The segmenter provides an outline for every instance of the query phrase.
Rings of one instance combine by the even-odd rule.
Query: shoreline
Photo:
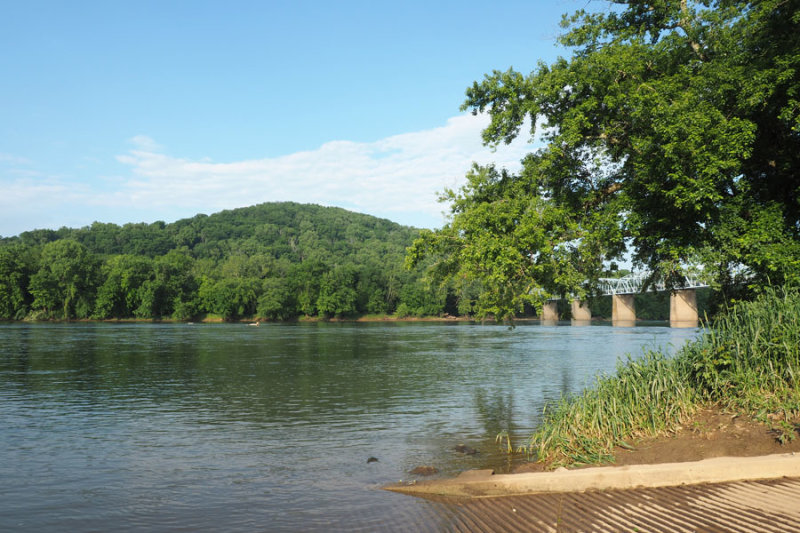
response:
[[[182,320],[170,318],[130,318],[92,319],[88,318],[80,319],[43,319],[0,320],[0,322],[15,323],[101,323],[122,324],[131,323],[152,324],[163,323],[186,324],[215,324],[219,323],[236,324],[246,324],[258,322],[262,324],[282,324],[323,322],[334,323],[371,323],[394,322],[463,322],[480,324],[487,323],[495,323],[493,319],[478,320],[473,317],[449,316],[440,317],[436,316],[426,317],[396,317],[389,315],[382,316],[378,315],[370,315],[362,317],[346,318],[328,318],[305,316],[290,320],[280,321],[261,319],[256,317],[228,320],[218,317],[205,317],[193,320]],[[539,322],[540,318],[516,318],[514,322]],[[598,322],[603,320],[598,318]]]
[[[215,324],[219,323],[236,324],[247,324],[257,322],[264,324],[283,324],[323,322],[332,323],[372,323],[395,322],[446,322],[453,323],[460,322],[467,323],[510,326],[512,323],[495,322],[493,318],[479,319],[467,316],[452,316],[398,317],[391,315],[366,315],[358,317],[337,317],[327,318],[312,316],[303,316],[288,320],[271,320],[254,317],[245,317],[232,320],[226,320],[220,317],[213,316],[200,318],[192,320],[183,320],[166,317],[162,318],[109,318],[103,319],[81,318],[61,319],[53,318],[43,319],[25,318],[16,320],[8,319],[0,319],[0,323],[116,323],[124,324],[129,323],[156,324],[160,323],[189,324]],[[538,317],[519,317],[514,319],[513,324],[522,323],[542,322],[548,325],[571,322],[569,320],[547,321]],[[669,323],[669,320],[654,320],[636,319],[635,324]],[[591,318],[590,323],[610,323],[611,319],[597,316]]]
[[[542,462],[532,461],[519,464],[508,473],[495,474],[491,468],[468,470],[454,477],[430,479],[418,479],[386,486],[387,490],[426,497],[446,495],[460,497],[496,496],[545,492],[583,492],[588,490],[623,489],[705,483],[718,483],[741,480],[770,479],[787,476],[800,477],[800,437],[781,443],[775,430],[748,415],[732,413],[716,405],[706,405],[697,410],[674,431],[636,441],[632,447],[613,449],[613,463],[585,464],[552,470],[553,466]],[[727,472],[734,476],[725,479]]]

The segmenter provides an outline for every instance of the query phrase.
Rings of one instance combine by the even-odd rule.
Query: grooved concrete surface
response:
[[[385,524],[386,531],[521,532],[740,532],[744,533],[800,531],[800,477],[767,480],[618,490],[539,494],[455,500],[432,498],[415,516],[406,518],[402,524]]]

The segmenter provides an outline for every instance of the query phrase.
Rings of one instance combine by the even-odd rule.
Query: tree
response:
[[[402,268],[402,264],[389,265],[367,260],[360,264],[358,271],[356,290],[358,296],[357,309],[359,313],[376,314],[387,314],[393,311],[395,298],[390,297],[389,284],[390,276],[396,275],[394,270]]]
[[[225,278],[216,281],[205,279],[197,292],[206,310],[219,315],[225,320],[237,319],[246,316],[251,316],[255,313],[260,291],[260,280],[253,278]]]
[[[27,312],[32,300],[28,288],[31,276],[36,269],[36,262],[32,248],[19,243],[13,245],[0,247],[0,319],[22,319]]]
[[[71,241],[83,246],[91,258],[102,258],[99,278],[80,299],[82,313],[88,309],[94,318],[190,318],[202,312],[213,312],[232,319],[253,314],[276,319],[307,315],[333,315],[394,312],[403,286],[416,281],[418,274],[403,271],[402,263],[406,247],[412,242],[418,231],[386,220],[334,208],[284,202],[263,204],[168,223],[133,223],[120,226],[96,222],[80,229],[37,230],[8,238],[0,238],[0,318],[24,318],[32,309],[37,317],[63,316],[57,279],[42,272],[36,279],[37,309],[32,307],[34,297],[29,291],[31,277],[40,270],[38,261],[43,248],[58,241]],[[335,271],[328,275],[322,294],[323,275]],[[73,317],[77,309],[70,303]]]
[[[396,314],[401,317],[412,315],[417,317],[428,316],[436,316],[441,315],[444,311],[446,299],[446,290],[442,288],[431,287],[431,284],[418,280],[415,280],[403,286],[400,292],[400,302],[396,310]]]
[[[336,268],[323,274],[321,279],[319,292],[316,304],[317,309],[320,314],[326,317],[354,315],[357,310],[357,293],[355,287],[357,280],[356,270],[348,266]]]
[[[153,274],[139,286],[137,295],[140,303],[134,314],[138,317],[145,318],[152,318],[171,317],[181,320],[189,319],[195,315],[197,311],[196,295],[197,291],[197,283],[192,273],[193,259],[174,250],[161,257],[156,258],[153,264]]]
[[[525,157],[516,175],[490,166],[474,168],[460,191],[446,191],[442,199],[451,203],[451,221],[439,231],[423,233],[408,253],[410,266],[429,256],[436,258],[434,272],[444,279],[460,276],[481,280],[489,294],[478,310],[503,318],[512,315],[524,302],[540,295],[590,292],[608,261],[620,259],[627,250],[636,266],[652,269],[655,277],[677,284],[687,265],[702,264],[717,283],[732,282],[731,273],[741,268],[755,280],[800,282],[800,0],[650,1],[614,2],[619,7],[602,14],[582,11],[564,19],[565,34],[559,39],[573,54],[524,76],[513,70],[494,72],[468,89],[464,108],[491,115],[482,137],[489,146],[513,141],[528,121],[532,135],[540,129],[545,147]]]
[[[327,270],[324,264],[313,262],[306,262],[294,264],[287,276],[287,281],[292,288],[293,292],[297,295],[297,310],[301,313],[307,316],[313,316],[317,314],[317,302],[319,297],[320,287],[320,280]]]
[[[135,311],[142,305],[140,287],[154,276],[154,261],[146,257],[127,255],[118,255],[108,259],[101,269],[101,275],[104,280],[98,290],[95,308],[95,317],[100,318],[125,318],[134,316]]]
[[[32,308],[43,310],[46,314],[66,319],[73,318],[88,318],[94,306],[95,294],[98,280],[99,262],[95,256],[88,251],[86,247],[75,241],[66,239],[48,243],[42,249],[39,270],[31,277],[30,292],[34,298]]]
[[[296,315],[296,305],[293,301],[292,295],[284,280],[276,278],[268,278],[263,280],[262,285],[262,291],[257,303],[257,316],[272,320],[286,320]]]

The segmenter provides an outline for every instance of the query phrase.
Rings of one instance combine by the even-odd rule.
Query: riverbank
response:
[[[751,418],[732,416],[714,408],[699,411],[691,423],[671,436],[645,440],[631,450],[616,450],[616,466],[588,467],[542,472],[540,468],[519,469],[514,474],[496,475],[490,470],[467,471],[455,478],[396,484],[385,488],[391,491],[424,498],[449,507],[447,530],[536,531],[759,531],[791,531],[800,529],[800,441],[780,445],[767,427]],[[782,453],[760,455],[776,450]]]
[[[645,439],[672,435],[692,422],[694,416],[709,406],[715,406],[731,416],[750,417],[766,426],[779,442],[785,444],[797,440],[800,427],[800,293],[795,289],[766,288],[755,301],[737,303],[719,316],[702,333],[698,339],[681,348],[674,357],[659,350],[648,351],[641,357],[618,362],[615,374],[598,376],[593,385],[548,407],[542,423],[521,449],[547,467],[608,463],[613,461],[616,448],[631,449],[634,444]]]
[[[543,462],[529,462],[518,465],[509,476],[491,476],[491,482],[502,479],[509,489],[498,489],[499,494],[516,494],[522,492],[541,492],[557,486],[579,490],[603,487],[599,484],[612,472],[624,470],[626,474],[616,488],[632,488],[636,486],[661,486],[688,483],[690,479],[680,475],[693,463],[715,461],[711,476],[718,481],[771,478],[792,475],[800,476],[799,463],[782,470],[773,468],[753,474],[738,465],[743,458],[764,466],[763,457],[796,456],[800,462],[800,438],[781,444],[778,432],[749,416],[732,414],[717,406],[707,406],[699,410],[684,424],[668,435],[643,439],[630,448],[616,447],[609,466],[583,465],[567,469],[559,467],[560,476],[568,478],[563,486],[561,481],[549,481],[547,476],[537,478],[524,477],[530,474],[549,474],[554,472]],[[427,494],[431,491],[436,494],[464,495],[464,486],[473,485],[478,481],[488,481],[491,470],[483,470],[475,472],[467,471],[460,477],[428,481],[420,477],[412,481],[386,487],[390,490],[415,494]],[[646,475],[635,477],[637,483],[629,482],[630,486],[625,486],[625,476],[644,466]],[[684,465],[660,469],[652,468],[664,464]],[[588,472],[579,476],[568,472]],[[576,484],[568,485],[573,478]]]
[[[327,322],[336,323],[359,322],[460,322],[471,323],[477,321],[471,317],[444,316],[416,317],[398,317],[391,315],[371,315],[348,318],[330,318],[303,316],[291,320],[281,321],[269,320],[257,317],[245,317],[234,320],[226,320],[219,316],[210,315],[197,318],[193,320],[180,320],[169,317],[155,318],[137,318],[133,317],[104,319],[54,319],[50,318],[41,320],[34,318],[26,318],[18,322],[65,323],[112,323],[116,324],[135,323],[149,324],[158,323],[192,324],[197,323],[207,324],[228,323],[255,324],[281,324],[301,322]],[[528,322],[539,319],[520,318],[518,322]]]
[[[535,460],[516,469],[516,474],[496,476],[490,471],[467,472],[455,479],[392,487],[403,492],[485,496],[532,492],[625,488],[639,485],[658,486],[794,476],[800,477],[800,296],[796,290],[768,288],[757,300],[736,304],[716,320],[697,340],[686,345],[672,358],[656,350],[618,364],[616,374],[599,376],[594,384],[577,395],[567,397],[546,412],[543,423],[516,453],[524,452]],[[581,469],[609,463],[612,467]],[[764,458],[781,458],[775,465]],[[581,481],[570,486],[569,479]]]
[[[473,323],[494,323],[493,319],[480,320],[467,316],[428,316],[418,317],[410,316],[400,317],[393,315],[368,315],[356,317],[328,317],[304,316],[282,321],[270,320],[257,317],[245,317],[234,320],[227,320],[215,315],[209,315],[190,320],[180,320],[169,317],[155,318],[137,318],[133,317],[104,319],[55,319],[51,318],[43,319],[28,317],[22,320],[9,322],[56,323],[141,323],[145,324],[158,323],[192,324],[197,323],[207,324],[228,323],[255,324],[282,324],[304,322],[350,323],[355,322],[367,323],[376,322],[450,322]],[[516,318],[514,323],[524,323],[539,322],[539,318],[531,317]],[[597,322],[603,322],[598,317]]]

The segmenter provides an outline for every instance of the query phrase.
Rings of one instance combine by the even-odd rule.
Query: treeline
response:
[[[290,203],[270,203],[209,215],[200,215],[168,224],[163,222],[117,225],[98,222],[80,229],[36,230],[0,240],[0,319],[126,319],[130,318],[190,320],[212,315],[228,321],[251,317],[285,321],[299,316],[344,317],[370,314],[437,315],[456,310],[454,291],[432,289],[420,279],[420,273],[403,269],[405,251],[417,234],[417,230],[385,220],[336,208]]]

